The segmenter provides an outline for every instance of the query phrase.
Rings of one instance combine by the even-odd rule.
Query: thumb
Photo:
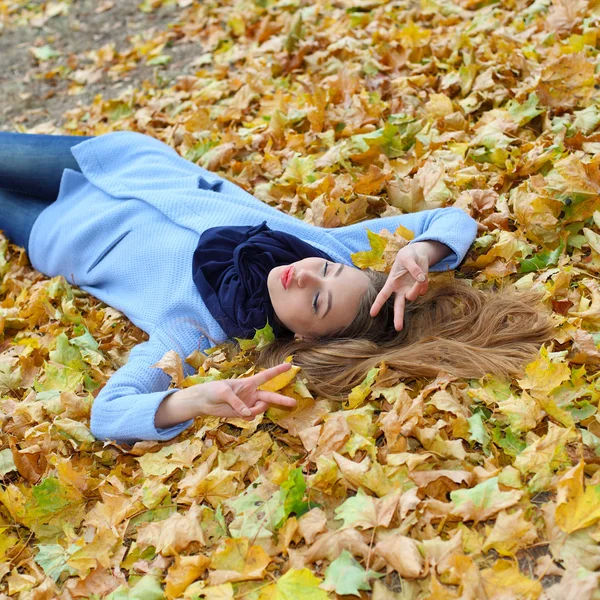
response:
[[[252,412],[240,398],[229,388],[228,388],[224,395],[225,396],[225,400],[239,415],[243,417],[247,417],[252,416]]]

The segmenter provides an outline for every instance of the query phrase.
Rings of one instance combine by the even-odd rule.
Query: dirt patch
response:
[[[194,70],[188,65],[201,51],[200,44],[170,39],[162,52],[171,62],[152,66],[147,64],[148,56],[133,57],[129,62],[134,64],[132,69],[122,73],[109,72],[109,66],[95,69],[92,77],[82,85],[77,85],[77,72],[85,72],[92,63],[89,53],[114,43],[115,53],[125,53],[131,49],[137,35],[149,40],[167,31],[170,23],[177,22],[185,10],[175,4],[164,5],[152,12],[141,12],[138,0],[120,0],[110,3],[91,0],[79,0],[69,6],[67,14],[60,14],[50,19],[40,27],[13,23],[0,30],[0,130],[26,130],[44,123],[57,126],[62,125],[64,112],[78,105],[88,105],[98,93],[105,98],[116,97],[129,87],[139,88],[146,79],[161,87],[170,85],[177,76]],[[59,55],[39,62],[30,49],[47,47]]]

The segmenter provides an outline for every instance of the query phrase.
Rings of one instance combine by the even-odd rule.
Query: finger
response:
[[[394,326],[397,331],[401,331],[403,327],[404,314],[405,306],[405,299],[403,295],[397,293],[394,303]]]
[[[248,417],[244,417],[245,420],[250,421],[254,419],[257,415],[263,413],[269,408],[268,404],[264,402],[258,401],[254,406],[250,408],[251,416]]]
[[[393,287],[391,283],[389,283],[389,278],[388,280],[382,289],[377,296],[371,307],[370,312],[370,316],[375,317],[379,312],[393,292]]]
[[[259,391],[258,394],[259,402],[265,402],[272,405],[276,405],[284,407],[296,407],[296,400],[292,398],[279,394],[275,392]]]
[[[427,279],[427,275],[414,259],[407,257],[406,262],[405,260],[404,265],[412,277],[417,281],[421,283]]]
[[[408,301],[414,301],[419,295],[419,293],[423,284],[418,282],[415,282],[409,291],[406,293],[405,298]]]
[[[289,370],[292,366],[291,363],[284,362],[278,365],[265,370],[251,377],[246,381],[250,382],[251,380],[252,385],[258,387],[271,379],[284,372]]]
[[[243,417],[248,417],[252,415],[251,411],[245,403],[229,388],[228,391],[224,391],[224,399],[233,409],[238,414]]]

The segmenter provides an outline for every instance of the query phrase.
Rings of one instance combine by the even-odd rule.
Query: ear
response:
[[[301,341],[305,339],[304,337],[296,333],[294,335],[294,340],[296,340]]]

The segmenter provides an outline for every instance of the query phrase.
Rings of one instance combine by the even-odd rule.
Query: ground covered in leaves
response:
[[[205,2],[145,0],[135,9],[144,15],[170,10],[171,25],[126,40],[76,52],[58,48],[61,38],[43,35],[50,21],[67,19],[78,3],[0,1],[2,34],[36,26],[41,32],[29,51],[35,60],[31,77],[52,81],[64,108],[62,117],[45,120],[10,107],[4,128],[55,133],[96,134],[125,129],[145,132],[172,145],[185,157],[238,183],[264,201],[318,226],[337,226],[386,215],[448,205],[460,206],[480,222],[480,234],[460,271],[477,286],[510,285],[541,290],[556,323],[555,337],[517,380],[458,380],[442,375],[434,380],[399,380],[392,388],[377,385],[385,365],[373,370],[342,406],[311,396],[298,372],[274,385],[299,401],[293,413],[273,410],[251,423],[204,418],[172,443],[143,442],[129,448],[94,441],[87,426],[92,398],[144,335],[122,316],[59,278],[49,279],[31,269],[24,251],[0,240],[0,475],[0,593],[5,597],[38,600],[54,598],[312,600],[350,596],[405,600],[598,600],[600,572],[600,383],[600,148],[599,5],[595,0],[433,0],[382,2],[378,0]],[[266,340],[260,335],[237,354],[223,348],[187,359],[199,372],[179,385],[251,369],[253,352]],[[406,230],[377,239],[363,261],[385,271],[395,247],[411,235]],[[118,96],[96,95],[89,103],[75,102],[88,86],[128,78],[135,83]],[[179,76],[167,69],[184,46],[186,61]],[[176,381],[182,377],[167,356],[165,367]],[[116,7],[104,1],[96,9],[108,13]],[[151,66],[149,79],[131,75]]]

